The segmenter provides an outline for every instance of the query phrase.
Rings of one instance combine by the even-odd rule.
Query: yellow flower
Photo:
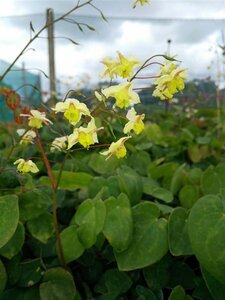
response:
[[[35,163],[31,160],[25,161],[25,160],[21,158],[17,160],[14,163],[14,165],[18,165],[17,167],[17,171],[23,173],[23,174],[25,173],[32,172],[30,173],[35,173],[39,172],[39,170]]]
[[[172,71],[177,69],[177,66],[173,63],[167,60],[166,59],[164,65],[160,67],[160,75],[167,75],[171,73]]]
[[[98,143],[97,132],[98,131],[102,129],[103,129],[103,127],[99,128],[96,127],[94,118],[92,118],[87,127],[83,127],[75,128],[72,134],[68,136],[68,148],[66,149],[69,149],[75,145],[75,144],[79,143],[85,148],[89,148],[89,146],[93,144]]]
[[[132,76],[134,67],[137,67],[135,66],[140,65],[140,61],[138,59],[131,57],[126,57],[121,53],[118,51],[117,50],[118,58],[119,59],[115,59],[115,60],[109,57],[104,58],[102,61],[102,62],[105,66],[105,68],[103,72],[102,77],[104,77],[108,75],[111,79],[115,77],[115,76],[119,76],[123,78],[129,78]]]
[[[60,150],[59,151],[65,150],[67,146],[66,143],[68,139],[67,136],[62,136],[64,137],[55,138],[52,143],[51,146],[50,151],[53,152],[56,150]]]
[[[159,75],[160,77],[155,80],[156,89],[154,90],[153,95],[153,96],[158,97],[162,100],[170,100],[172,99],[174,94],[178,92],[183,90],[185,86],[184,84],[184,80],[185,78],[186,80],[187,76],[186,70],[178,68],[176,65],[170,62],[166,61],[164,66],[161,67]]]
[[[144,126],[143,119],[145,118],[145,114],[139,115],[138,116],[134,108],[131,108],[128,112],[126,116],[129,121],[128,122],[125,126],[123,132],[126,134],[130,132],[132,129],[137,135],[139,134],[144,130]]]
[[[36,136],[36,134],[33,130],[29,130],[27,131],[24,129],[18,129],[17,132],[19,136],[21,136],[20,144],[25,144],[25,145],[29,144],[33,144],[34,143],[33,139],[34,140]]]
[[[115,73],[115,69],[117,66],[119,62],[110,57],[106,57],[101,61],[105,66],[105,67],[101,75],[101,77],[104,77],[108,75],[111,79],[116,75]]]
[[[119,62],[118,66],[115,67],[115,73],[121,77],[124,78],[129,78],[132,76],[134,67],[135,67],[138,65],[140,65],[140,61],[137,59],[131,57],[127,57],[123,56],[119,51],[117,52],[119,57]]]
[[[102,93],[106,98],[113,97],[117,100],[116,101],[114,105],[122,109],[125,108],[126,108],[134,104],[140,103],[140,99],[137,93],[132,90],[133,86],[132,83],[128,83],[122,83],[118,85],[109,87],[109,88],[104,89],[101,91]]]
[[[37,110],[32,110],[31,109],[30,114],[21,114],[21,116],[25,116],[28,117],[29,122],[28,123],[29,126],[33,128],[37,128],[38,129],[42,127],[42,123],[46,124],[44,125],[52,124],[52,123],[48,118],[47,120],[45,112],[41,112]]]
[[[134,9],[139,2],[142,6],[145,4],[150,2],[150,0],[135,0],[133,6]]]
[[[102,155],[107,156],[106,160],[107,159],[108,159],[113,155],[114,155],[118,158],[122,158],[126,156],[127,151],[125,146],[124,145],[125,142],[130,138],[131,138],[129,135],[128,137],[124,137],[119,139],[117,142],[113,142],[110,146],[108,150],[99,153]]]
[[[73,125],[76,125],[80,120],[83,114],[84,115],[90,116],[90,112],[86,105],[84,103],[80,103],[78,100],[71,98],[69,98],[64,101],[66,102],[58,102],[55,107],[56,108],[52,108],[53,111],[55,111],[55,113],[62,112],[64,113],[64,117]]]

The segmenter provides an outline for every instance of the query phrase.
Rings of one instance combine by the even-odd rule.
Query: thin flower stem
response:
[[[113,110],[107,109],[109,110],[105,109],[100,109],[100,111],[104,112],[117,117],[119,118],[127,121],[127,118],[117,113]]]
[[[41,153],[44,163],[46,167],[47,171],[50,181],[51,185],[53,190],[56,191],[56,185],[52,170],[52,168],[51,167],[48,159],[43,148],[39,133],[38,134],[38,130],[35,130],[37,138],[37,140],[36,138],[37,144]]]
[[[62,163],[61,164],[57,180],[56,185],[56,190],[58,189],[62,175],[63,170],[65,165],[65,163],[69,155],[69,152],[66,152],[65,156]]]
[[[64,256],[62,245],[61,238],[59,230],[57,215],[57,208],[56,197],[57,187],[58,181],[56,185],[56,183],[53,174],[52,169],[50,165],[49,161],[46,155],[43,147],[42,144],[38,130],[36,130],[37,139],[36,140],[43,159],[45,165],[47,170],[48,175],[52,188],[52,205],[53,215],[54,227],[56,234],[58,247],[59,253],[59,257],[62,265],[65,269],[67,268]]]
[[[157,62],[152,63],[148,64],[148,63],[149,61],[156,57],[163,57],[166,55],[160,54],[156,54],[158,55],[154,55],[147,59],[142,65],[131,78],[130,81],[130,82],[135,79],[136,75],[143,69],[146,67],[147,67],[147,63],[149,67],[149,65],[154,64]]]
[[[98,145],[93,145],[88,148],[90,149],[101,148],[108,147],[111,145],[109,144],[102,144]],[[70,151],[70,153],[75,152],[77,152],[83,150],[87,150],[87,149],[83,147],[81,148],[77,148]]]

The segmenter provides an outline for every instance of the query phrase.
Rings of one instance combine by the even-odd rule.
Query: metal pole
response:
[[[48,10],[47,8],[46,14],[48,29],[48,50],[49,62],[49,66],[50,86],[50,101],[52,105],[56,96],[56,90],[55,69],[55,65],[54,46],[54,27],[53,23],[54,17],[53,9],[49,8]]]

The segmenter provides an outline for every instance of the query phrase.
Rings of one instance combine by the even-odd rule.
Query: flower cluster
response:
[[[112,79],[117,76],[127,80],[127,81],[95,92],[95,95],[98,100],[106,104],[109,99],[114,99],[113,109],[119,108],[120,109],[129,109],[126,115],[127,122],[123,130],[123,133],[129,136],[121,137],[118,141],[114,142],[110,145],[108,150],[101,152],[102,155],[106,155],[108,158],[114,155],[118,158],[122,158],[125,157],[127,152],[124,144],[127,140],[131,138],[130,133],[132,131],[136,134],[140,134],[144,129],[144,125],[143,121],[145,117],[144,113],[143,115],[138,115],[133,106],[140,103],[140,99],[138,94],[134,91],[134,87],[132,81],[132,77],[134,72],[134,68],[141,65],[140,61],[137,59],[129,57],[125,57],[122,53],[118,52],[118,61],[108,57],[103,59],[102,61],[105,66],[105,68],[103,72],[103,76],[108,76]]]
[[[118,59],[113,59],[108,57],[103,59],[102,63],[106,66],[102,75],[109,76],[111,80],[115,77],[120,77],[127,80],[119,84],[110,86],[99,91],[95,91],[95,95],[98,100],[108,107],[112,102],[108,100],[113,100],[112,110],[121,110],[126,113],[126,122],[123,129],[125,135],[110,144],[108,149],[100,153],[107,159],[114,155],[118,158],[122,158],[126,156],[127,152],[125,145],[126,141],[131,138],[131,132],[138,135],[143,131],[145,126],[143,121],[146,115],[137,113],[134,106],[140,103],[140,99],[134,88],[133,81],[138,73],[144,68],[151,58],[142,65],[139,60],[125,56],[118,51]],[[97,134],[104,127],[97,127],[95,119],[87,105],[74,98],[68,98],[63,101],[58,102],[52,109],[53,114],[57,114],[61,113],[66,120],[72,125],[72,132],[66,136],[56,137],[51,144],[50,151],[67,151],[78,144],[87,149],[91,146],[99,142]],[[162,66],[155,82],[156,88],[152,95],[164,100],[166,99],[171,100],[175,93],[184,89],[184,80],[186,77],[186,71],[177,67],[173,62],[166,60]],[[27,117],[28,121],[28,130],[20,129],[16,132],[21,137],[20,144],[26,145],[35,143],[35,138],[40,146],[38,130],[44,125],[52,124],[52,121],[46,117],[46,113],[38,110],[31,109],[28,113],[20,114],[20,117]],[[30,172],[34,173],[38,172],[37,166],[30,160],[25,160],[21,158],[15,162],[18,171],[23,173]],[[138,70],[134,74],[134,68],[141,65]]]
[[[102,127],[98,128],[96,127],[95,120],[91,115],[90,111],[85,103],[81,103],[77,100],[72,98],[68,98],[63,102],[58,102],[52,110],[56,113],[63,113],[64,117],[68,120],[70,124],[74,126],[73,132],[68,136],[57,138],[53,141],[51,148],[52,151],[56,150],[67,150],[71,149],[74,145],[78,143],[82,145],[83,147],[88,149],[92,144],[98,143],[97,132],[102,129]],[[81,126],[77,127],[77,125],[81,120],[82,116],[88,117],[89,121],[86,127]]]
[[[184,89],[184,79],[188,78],[187,77],[187,74],[185,69],[181,69],[177,67],[174,63],[171,62],[166,60],[164,65],[162,66],[158,75],[158,77],[155,81],[156,88],[155,89],[153,93],[153,96],[158,97],[162,100],[172,100],[174,94]]]
[[[20,114],[20,117],[27,117],[28,119],[28,126],[31,128],[28,130],[23,129],[19,129],[18,128],[17,133],[21,138],[19,143],[24,145],[33,144],[36,137],[37,137],[36,130],[42,127],[44,123],[46,125],[53,124],[50,120],[46,118],[46,114],[45,112],[41,112],[38,110],[30,110],[30,113]],[[37,173],[39,170],[36,165],[32,160],[25,160],[21,158],[14,162],[15,165],[17,165],[17,171],[22,173],[26,173],[30,172],[33,173]]]

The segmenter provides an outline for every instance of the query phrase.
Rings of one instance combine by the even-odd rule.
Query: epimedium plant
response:
[[[107,57],[102,60],[104,69],[101,75],[110,79],[110,85],[94,92],[97,106],[89,105],[71,97],[67,97],[49,109],[24,108],[20,112],[18,96],[13,91],[4,90],[8,106],[14,111],[16,118],[24,127],[17,130],[17,140],[2,166],[0,177],[1,186],[0,265],[0,299],[66,299],[70,300],[87,299],[150,299],[155,300],[168,299],[172,300],[209,299],[222,300],[224,296],[224,251],[223,247],[224,185],[225,164],[220,162],[214,151],[218,145],[212,144],[213,134],[207,135],[195,124],[181,130],[181,135],[177,137],[176,128],[170,128],[166,133],[155,123],[143,123],[147,116],[135,110],[141,102],[133,81],[142,78],[141,71],[154,65],[159,65],[159,71],[154,77],[154,96],[166,101],[172,100],[174,94],[184,89],[185,70],[178,67],[176,59],[160,53],[142,62],[135,58],[126,56],[118,51],[115,58]],[[148,1],[134,1],[134,7]],[[214,154],[214,167],[210,165]],[[181,154],[187,158],[181,160]],[[93,1],[86,1],[88,6]],[[77,8],[84,4],[77,3]],[[13,162],[18,172],[12,166]]]
[[[70,249],[67,255],[67,249],[66,242],[68,238],[77,235],[77,230],[74,225],[67,227],[61,234],[59,233],[56,209],[56,198],[57,190],[60,184],[60,178],[63,174],[63,165],[60,171],[58,178],[55,178],[50,163],[43,146],[39,132],[39,129],[45,125],[54,124],[46,117],[46,113],[31,109],[29,114],[21,114],[20,116],[28,119],[28,130],[19,129],[19,134],[22,134],[20,143],[31,144],[36,143],[40,151],[51,185],[53,197],[52,206],[54,221],[54,227],[57,237],[57,241],[59,256],[62,264],[66,269],[66,263],[72,261],[81,255],[85,248],[77,253],[72,250],[73,254],[71,259]],[[65,101],[56,103],[52,110],[55,114],[62,113],[64,117],[73,127],[71,134],[64,136],[55,138],[51,145],[51,150],[65,151],[65,155],[78,143],[85,148],[89,149],[90,147],[98,142],[97,132],[103,130],[103,127],[97,127],[94,115],[84,103],[72,98],[67,98]],[[121,109],[125,109],[132,105],[140,103],[139,95],[133,90],[133,86],[131,82],[136,76],[146,65],[149,61],[149,59],[141,66],[137,72],[133,75],[133,69],[139,62],[131,58],[127,58],[118,52],[119,60],[108,59],[102,60],[106,67],[104,74],[109,74],[112,79],[114,75],[129,79],[127,82],[112,86],[95,93],[100,102],[100,106],[107,105],[108,98],[113,98],[116,100],[113,108],[117,107]],[[175,64],[171,62],[172,58],[166,57],[168,60],[165,64],[161,64],[161,69],[156,82],[157,90],[162,99],[171,99],[173,94],[184,87],[183,82],[185,75],[185,71],[177,68]],[[138,115],[133,106],[123,118],[128,120],[123,129],[123,133],[127,135],[110,144],[108,150],[99,153],[109,159],[113,154],[118,158],[122,158],[126,156],[127,152],[125,145],[126,141],[131,138],[130,132],[133,131],[138,135],[144,130],[143,115]],[[36,164],[30,159],[19,158],[14,163],[17,167],[17,171],[23,173],[37,173],[39,170]],[[104,222],[105,207],[102,200],[97,200],[98,205],[102,206],[103,214],[100,218],[102,224],[97,231],[93,241],[95,242],[98,234],[103,230]],[[125,201],[127,207],[129,207],[129,201],[127,198]],[[79,207],[85,207],[85,202]],[[137,265],[137,267],[144,267],[147,262],[142,266]],[[93,228],[94,224],[88,224]],[[80,250],[84,247],[80,244]],[[127,249],[128,243],[123,250]],[[130,221],[131,223],[131,211],[130,213]],[[94,244],[92,242],[88,248]],[[135,267],[127,267],[132,269]],[[167,92],[170,97],[167,97]],[[96,212],[99,209],[95,208]]]

